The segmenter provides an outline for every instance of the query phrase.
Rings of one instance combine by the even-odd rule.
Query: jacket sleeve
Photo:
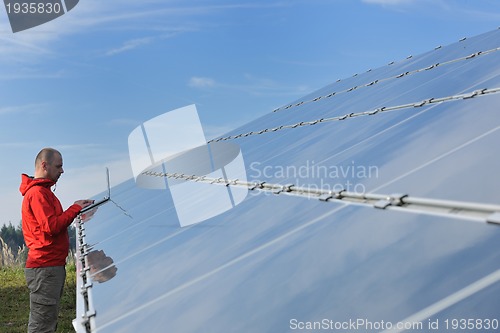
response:
[[[75,204],[71,205],[67,210],[58,215],[52,199],[40,191],[34,191],[31,200],[31,209],[34,216],[40,225],[41,231],[45,232],[52,236],[58,234],[67,228],[77,216],[81,209],[79,205]]]

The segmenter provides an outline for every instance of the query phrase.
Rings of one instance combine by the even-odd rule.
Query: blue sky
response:
[[[112,185],[132,177],[126,141],[131,131],[143,122],[171,110],[196,103],[207,138],[213,138],[337,80],[417,54],[495,29],[500,21],[500,2],[496,0],[269,0],[255,1],[221,0],[141,0],[82,0],[71,12],[46,24],[18,33],[12,34],[4,7],[0,8],[0,151],[2,157],[0,187],[0,223],[19,223],[22,198],[18,190],[21,173],[33,174],[34,157],[42,147],[53,146],[63,153],[65,172],[55,190],[65,208],[75,200],[92,196],[105,189],[104,168],[110,167]]]

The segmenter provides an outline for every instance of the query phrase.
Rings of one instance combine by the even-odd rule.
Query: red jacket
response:
[[[64,211],[59,200],[50,189],[55,183],[51,180],[41,178],[35,179],[23,173],[20,189],[23,196],[22,211],[22,228],[25,241],[29,251],[26,266],[28,268],[55,266],[64,266],[69,249],[69,240],[67,228],[76,217],[81,209],[80,205],[74,204]]]

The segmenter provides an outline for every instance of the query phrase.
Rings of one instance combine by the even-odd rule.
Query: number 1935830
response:
[[[446,329],[457,330],[477,330],[475,331],[484,330],[492,330],[490,329],[497,330],[499,327],[499,319],[446,319],[444,321]]]
[[[26,2],[19,3],[7,3],[6,5],[7,13],[9,14],[13,13],[14,14],[54,14],[52,13],[58,14],[62,12],[63,10],[60,3],[48,3]]]

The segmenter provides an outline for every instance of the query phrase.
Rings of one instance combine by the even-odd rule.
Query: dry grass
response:
[[[5,267],[23,267],[27,256],[28,249],[24,245],[18,248],[17,252],[13,252],[12,250],[0,236],[0,247],[1,245],[0,254],[0,268]]]
[[[26,285],[24,273],[24,265],[27,255],[27,251],[26,247],[19,248],[17,252],[13,252],[0,236],[0,243],[1,247],[0,256],[0,333],[23,333],[27,331],[27,324],[29,316],[29,291]],[[67,273],[66,283],[61,301],[58,329],[57,332],[62,333],[70,332],[75,333],[71,322],[75,318],[76,308],[76,272],[74,255],[71,252],[68,258],[66,267]]]

